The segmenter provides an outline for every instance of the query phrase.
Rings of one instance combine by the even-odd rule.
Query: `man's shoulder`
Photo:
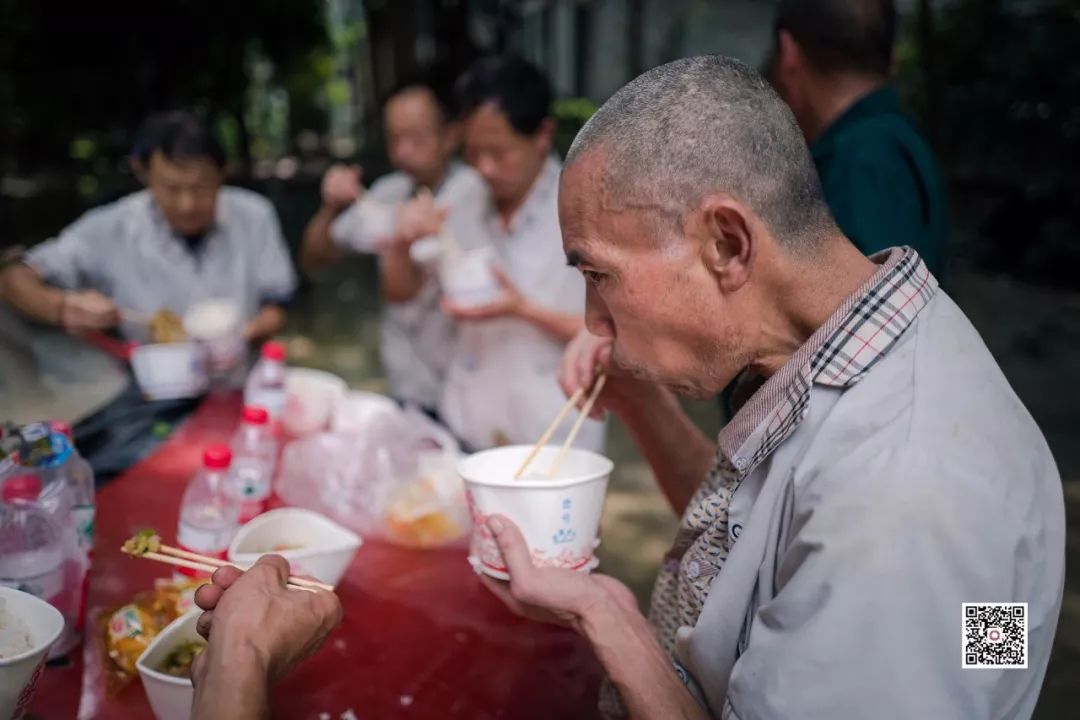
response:
[[[862,490],[896,498],[918,497],[922,489],[932,493],[938,502],[956,501],[958,511],[967,493],[977,490],[982,500],[991,501],[994,493],[1009,494],[1044,491],[1059,476],[1042,432],[1011,387],[976,330],[952,300],[940,289],[897,343],[854,387],[842,392],[815,436],[816,452],[811,452],[813,473],[855,492]],[[859,466],[867,468],[866,472],[852,471]]]
[[[66,231],[74,232],[80,235],[119,238],[123,227],[151,218],[151,198],[148,190],[140,190],[108,203],[93,208],[87,211],[66,228]]]

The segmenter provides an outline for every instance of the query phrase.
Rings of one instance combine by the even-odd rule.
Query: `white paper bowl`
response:
[[[195,609],[175,620],[164,628],[146,649],[135,664],[154,714],[157,720],[188,720],[191,714],[194,695],[193,685],[190,679],[173,676],[158,670],[171,652],[182,644],[201,639],[196,630],[196,623],[203,611]]]
[[[445,255],[440,266],[439,277],[443,295],[453,303],[462,308],[480,307],[497,300],[502,292],[501,287],[492,269],[496,256],[491,247],[483,247],[465,251],[454,256]]]
[[[183,343],[151,344],[138,346],[131,353],[131,365],[136,379],[145,398],[149,400],[162,400],[197,397],[205,391],[207,386],[207,371],[204,353],[199,343],[187,342]]]
[[[0,587],[0,595],[9,616],[20,619],[29,633],[32,647],[24,653],[0,659],[0,718],[21,719],[32,699],[37,681],[43,669],[48,651],[64,629],[64,618],[53,606],[32,595],[10,588]]]
[[[542,448],[521,481],[512,477],[533,446],[508,446],[476,453],[461,461],[458,470],[464,481],[473,524],[469,561],[475,570],[500,579],[509,579],[505,564],[487,524],[488,516],[501,514],[513,521],[522,532],[531,551],[534,564],[541,567],[561,567],[589,572],[597,566],[594,554],[607,484],[614,465],[609,459],[596,453],[574,448],[570,449],[555,480],[548,480],[546,474],[560,448],[552,445]]]
[[[289,561],[293,575],[309,575],[326,584],[337,586],[363,541],[358,535],[316,512],[300,508],[281,508],[260,515],[242,527],[237,533],[229,548],[228,559],[242,567],[255,563],[263,554],[279,554]],[[276,546],[296,546],[296,549],[274,550]]]
[[[306,368],[289,368],[286,373],[286,405],[282,417],[282,421],[285,431],[294,437],[302,437],[326,429],[334,410],[345,395],[348,387],[346,382],[338,376],[324,371]]]

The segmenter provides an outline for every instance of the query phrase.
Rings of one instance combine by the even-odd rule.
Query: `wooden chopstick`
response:
[[[171,550],[184,554],[180,556],[156,552],[149,552],[138,554],[133,554],[133,557],[140,557],[209,574],[213,574],[219,568],[229,566],[234,567],[244,572],[244,568],[213,558],[210,558],[162,545],[161,550]],[[313,592],[320,590],[333,591],[332,587],[324,584],[299,578],[290,577],[286,585],[289,589]]]
[[[606,381],[606,374],[600,373],[597,377],[588,398],[585,403],[553,463],[548,473],[549,480],[555,478],[578,433],[585,421],[589,416],[596,401]]]
[[[182,549],[162,544],[160,547],[161,553],[214,566],[218,568],[228,566],[235,567],[243,571],[250,568],[243,568],[232,563],[186,551]],[[287,581],[291,584],[307,588],[333,592],[334,588],[329,585],[300,577],[290,576]]]
[[[541,449],[545,446],[562,422],[569,411],[578,404],[586,392],[585,388],[578,388],[570,397],[548,427],[537,441],[533,448],[514,474],[514,479],[519,480]]]

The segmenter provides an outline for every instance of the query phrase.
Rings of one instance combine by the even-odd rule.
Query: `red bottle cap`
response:
[[[39,476],[31,474],[12,476],[5,480],[3,484],[2,497],[3,501],[8,503],[19,500],[28,501],[36,501],[42,491],[42,482]]]
[[[67,422],[60,420],[54,420],[49,423],[54,432],[62,434],[67,437],[69,441],[73,439],[73,432],[71,426]]]
[[[261,356],[266,359],[274,361],[281,362],[285,360],[286,354],[284,345],[280,342],[276,341],[267,341],[262,347],[261,352]]]
[[[266,425],[269,419],[268,412],[265,408],[260,406],[245,406],[242,415],[242,422],[254,425]]]
[[[230,466],[232,458],[232,453],[230,448],[225,445],[213,445],[206,448],[204,452],[204,467],[214,469],[226,469]]]

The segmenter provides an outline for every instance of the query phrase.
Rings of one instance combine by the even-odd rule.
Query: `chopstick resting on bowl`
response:
[[[606,374],[602,368],[597,371],[591,389],[579,388],[572,394],[551,423],[538,440],[528,455],[514,474],[514,479],[519,480],[542,448],[546,445],[572,408],[576,406],[589,391],[589,396],[548,474],[552,478],[556,475],[570,447],[584,422],[588,417],[606,381]]]
[[[242,571],[248,569],[219,559],[205,556],[162,544],[159,537],[155,534],[143,532],[126,541],[121,550],[126,554],[211,574],[218,569],[224,567],[234,567]],[[329,585],[300,577],[290,576],[287,583],[289,589],[311,592],[322,591],[334,592],[334,588]]]

